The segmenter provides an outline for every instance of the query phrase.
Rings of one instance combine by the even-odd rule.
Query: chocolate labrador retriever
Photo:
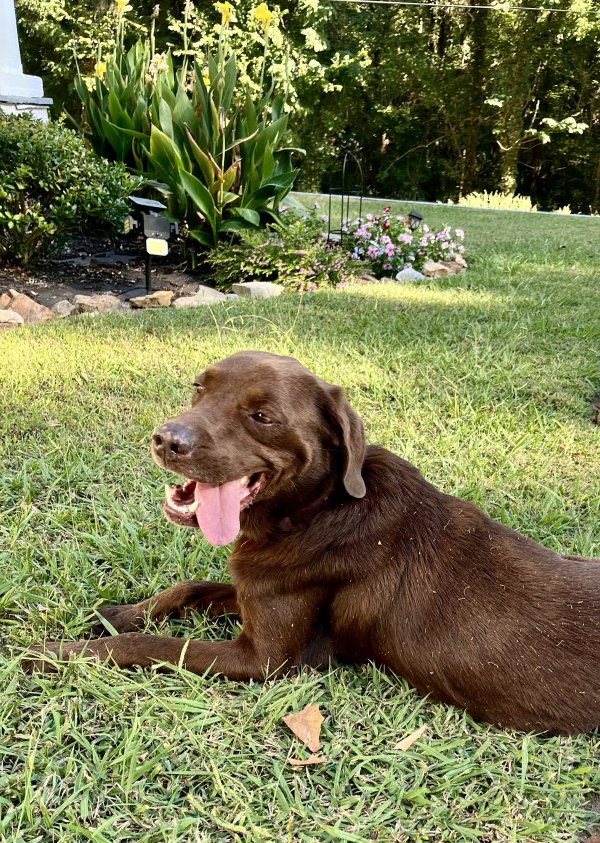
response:
[[[220,673],[237,681],[279,675],[298,665],[323,666],[334,660],[361,663],[371,661],[408,679],[422,693],[466,709],[476,718],[504,727],[567,734],[592,730],[600,726],[600,560],[562,557],[494,521],[471,504],[439,492],[412,465],[380,447],[365,445],[362,423],[339,389],[318,379],[294,359],[261,352],[240,352],[210,367],[196,380],[192,408],[155,430],[152,446],[153,459],[162,467],[186,479],[167,491],[164,513],[173,523],[199,529],[213,546],[234,542],[229,564],[233,585],[196,581],[181,583],[139,604],[100,609],[121,635],[78,643],[52,644],[46,650],[66,657],[83,651],[124,667],[179,662],[195,673]],[[190,609],[241,616],[243,630],[235,642],[186,641],[136,632],[146,616],[158,619]],[[33,658],[28,667],[43,668],[47,661]]]

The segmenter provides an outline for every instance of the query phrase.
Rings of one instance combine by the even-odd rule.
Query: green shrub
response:
[[[166,197],[169,218],[184,224],[183,233],[207,248],[216,246],[222,234],[257,228],[279,220],[278,205],[291,189],[298,172],[292,162],[293,153],[305,153],[285,146],[288,119],[283,95],[274,96],[271,89],[264,91],[264,63],[260,75],[259,94],[255,101],[248,85],[239,85],[236,58],[229,46],[229,28],[233,11],[229,3],[217,3],[222,16],[217,54],[207,53],[202,61],[176,60],[170,51],[164,54],[155,53],[153,31],[125,51],[123,38],[124,22],[119,22],[113,53],[97,63],[94,84],[90,90],[81,76],[75,83],[84,108],[84,128],[98,152],[124,162]],[[263,34],[265,60],[269,50],[269,19],[264,19]]]
[[[357,265],[348,253],[336,246],[328,245],[323,238],[323,221],[313,214],[302,217],[292,216],[284,226],[273,226],[270,230],[258,232],[242,232],[237,243],[222,244],[210,252],[206,262],[213,268],[217,288],[228,290],[233,282],[246,281],[272,281],[280,284],[292,292],[310,292],[323,287],[333,287],[352,281],[357,272]]]
[[[61,243],[71,230],[101,226],[108,231],[120,228],[128,207],[126,198],[136,184],[123,166],[98,159],[79,136],[59,123],[43,123],[28,116],[2,116],[0,123],[0,258],[26,265],[35,257],[43,256]]]

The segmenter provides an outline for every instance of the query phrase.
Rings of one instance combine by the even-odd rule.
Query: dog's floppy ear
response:
[[[343,391],[340,387],[330,387],[328,391],[328,413],[333,424],[341,435],[341,442],[344,453],[344,466],[343,483],[346,490],[352,497],[361,498],[366,495],[366,488],[361,472],[365,454],[366,445],[362,421],[352,408],[346,398]]]

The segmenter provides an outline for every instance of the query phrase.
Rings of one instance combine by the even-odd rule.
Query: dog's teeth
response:
[[[188,506],[188,511],[191,513],[195,513],[199,506],[200,501],[195,501],[194,503]]]
[[[247,486],[249,480],[249,476],[245,476],[240,479],[240,485],[244,487]]]
[[[165,498],[170,499],[172,495],[172,491],[171,487],[167,484],[165,484]]]

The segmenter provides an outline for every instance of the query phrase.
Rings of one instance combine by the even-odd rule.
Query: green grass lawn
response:
[[[1,333],[0,624],[4,646],[0,660],[0,842],[93,841],[398,841],[414,843],[449,841],[574,841],[598,819],[600,796],[599,737],[553,738],[513,734],[475,723],[460,711],[422,699],[404,682],[370,666],[305,673],[279,681],[246,685],[178,673],[121,672],[86,662],[71,663],[54,676],[25,676],[19,668],[19,650],[31,642],[86,636],[94,604],[138,600],[186,577],[224,577],[227,553],[164,521],[160,513],[165,475],[148,458],[152,427],[186,405],[193,376],[209,362],[245,347],[295,355],[324,379],[342,384],[366,423],[368,437],[411,460],[441,489],[471,499],[493,516],[558,551],[600,556],[600,428],[591,424],[590,400],[600,391],[600,220],[436,208],[424,211],[428,223],[464,227],[470,271],[465,275],[418,285],[376,285],[261,302],[233,302],[211,309],[135,313],[94,320],[83,318]],[[322,750],[329,763],[297,770],[288,759],[309,755],[281,722],[282,715],[317,702],[325,716]],[[198,616],[159,626],[161,633],[213,638],[237,634],[235,625]],[[430,728],[406,753],[392,747],[422,723]]]

